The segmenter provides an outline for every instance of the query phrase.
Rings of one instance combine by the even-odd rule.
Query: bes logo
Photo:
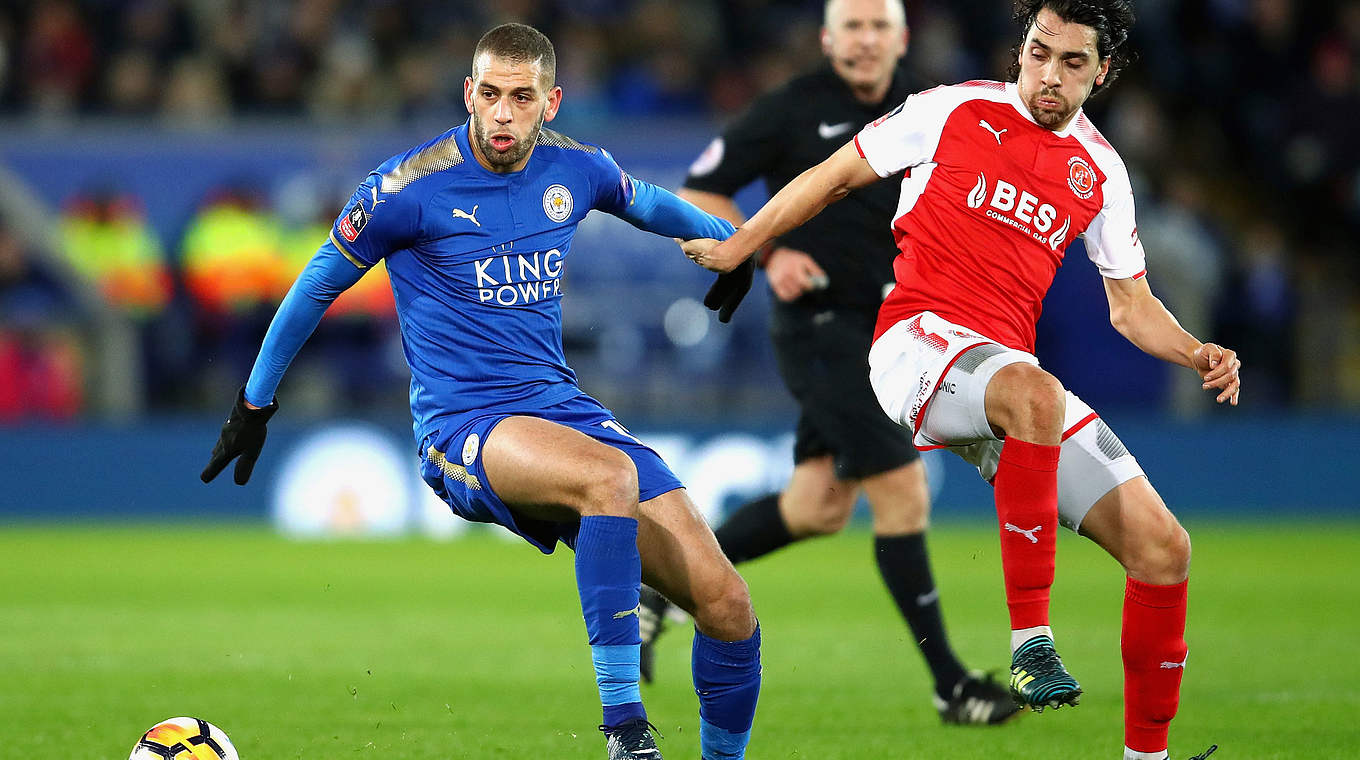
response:
[[[1094,191],[1096,182],[1096,175],[1090,165],[1080,156],[1074,156],[1068,160],[1068,184],[1070,188],[1077,197],[1083,200],[1090,198]]]
[[[976,209],[981,207],[986,200],[987,192],[987,183],[985,174],[979,173],[978,180],[968,197],[967,204],[970,208]]]
[[[1026,234],[1056,251],[1065,243],[1070,227],[1070,216],[1053,232],[1058,212],[1053,205],[1041,202],[1034,194],[1022,190],[1003,180],[997,180],[989,193],[988,181],[984,174],[979,173],[977,181],[967,197],[966,202],[969,208],[979,209],[986,205],[985,213],[987,217]]]

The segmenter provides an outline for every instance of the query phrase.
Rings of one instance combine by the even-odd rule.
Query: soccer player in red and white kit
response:
[[[1128,58],[1124,47],[1133,18],[1129,0],[1021,0],[1016,16],[1023,29],[1012,83],[972,82],[918,93],[780,191],[728,241],[685,244],[690,258],[713,271],[730,272],[759,248],[854,189],[907,170],[893,227],[900,254],[895,263],[896,286],[881,308],[869,361],[873,390],[889,416],[911,429],[919,448],[948,448],[976,465],[994,487],[1007,601],[1012,623],[1012,692],[1035,709],[1076,703],[1081,690],[1055,652],[1048,607],[1055,566],[1055,532],[1059,521],[1105,548],[1127,571],[1121,642],[1125,675],[1125,760],[1164,760],[1187,654],[1184,638],[1190,539],[1111,428],[1034,358],[1035,323],[1067,244],[1082,235],[1088,256],[1102,273],[1113,326],[1143,352],[1196,370],[1220,403],[1238,404],[1240,363],[1234,351],[1190,336],[1149,289],[1130,185],[1123,162],[1080,109],[1092,92],[1109,85]]]

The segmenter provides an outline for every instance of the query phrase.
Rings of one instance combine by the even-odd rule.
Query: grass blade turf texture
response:
[[[0,532],[0,755],[30,759],[124,756],[146,726],[173,715],[198,715],[222,726],[245,758],[381,757],[385,760],[440,758],[602,758],[598,703],[567,550],[551,558],[480,531],[457,541],[289,542],[259,527],[10,526]],[[929,700],[927,674],[872,565],[869,535],[851,531],[743,565],[765,634],[764,684],[750,755],[754,758],[958,757],[962,758],[1117,757],[1123,740],[1118,631],[1123,581],[1117,566],[1093,545],[1064,533],[1060,541],[1052,617],[1063,657],[1087,689],[1079,709],[1023,716],[1007,728],[984,730],[942,727]],[[1195,544],[1188,637],[1191,647],[1180,716],[1172,729],[1173,754],[1187,755],[1216,741],[1227,757],[1277,760],[1360,755],[1360,736],[1352,722],[1360,707],[1360,660],[1355,654],[1360,608],[1360,522],[1283,523],[1190,521]],[[946,520],[931,533],[931,550],[954,645],[968,663],[992,669],[1005,666],[1008,630],[994,527]],[[658,682],[642,692],[668,758],[698,756],[697,707],[689,680],[688,630],[672,627],[657,654]]]

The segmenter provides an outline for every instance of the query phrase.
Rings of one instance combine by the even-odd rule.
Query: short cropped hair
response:
[[[1108,58],[1110,63],[1104,83],[1093,86],[1092,95],[1097,94],[1115,81],[1120,71],[1132,61],[1133,55],[1126,44],[1135,19],[1131,0],[1016,0],[1014,18],[1021,28],[1022,42],[1012,49],[1011,64],[1007,74],[1012,82],[1019,76],[1019,57],[1024,38],[1042,10],[1046,8],[1065,21],[1091,27],[1096,32],[1097,54],[1101,60]]]
[[[518,23],[506,23],[491,29],[482,36],[473,52],[473,71],[475,76],[480,58],[485,54],[517,63],[536,63],[540,64],[541,80],[546,88],[554,85],[556,76],[556,60],[554,47],[546,36],[533,27]]]

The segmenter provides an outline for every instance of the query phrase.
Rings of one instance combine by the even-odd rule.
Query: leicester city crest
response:
[[[465,439],[461,454],[462,460],[465,467],[471,467],[476,459],[480,442],[479,437],[476,433],[471,433]]]
[[[568,189],[563,184],[553,184],[546,189],[543,198],[543,208],[547,217],[554,222],[563,222],[570,216],[573,208],[573,199]]]

